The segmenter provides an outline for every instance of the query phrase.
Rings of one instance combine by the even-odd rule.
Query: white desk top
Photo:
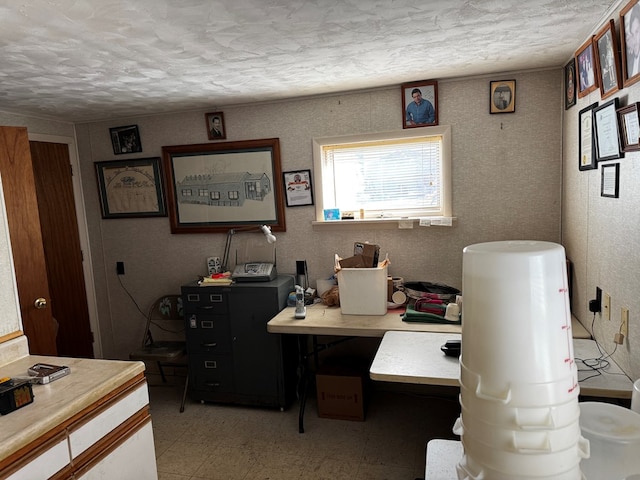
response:
[[[405,331],[428,332],[461,333],[461,326],[453,324],[439,324],[408,322],[403,322],[401,316],[403,309],[389,310],[386,315],[342,315],[340,307],[330,307],[320,304],[315,304],[307,307],[307,314],[305,319],[294,319],[295,307],[286,308],[268,322],[267,327],[269,333],[300,334],[344,336],[371,337],[381,337],[388,331]]]
[[[374,380],[401,383],[458,386],[460,370],[458,358],[445,356],[439,348],[449,339],[461,339],[461,334],[389,331],[384,335],[370,369],[370,377]],[[631,398],[632,382],[611,359],[610,364],[599,376],[592,370],[585,371],[578,362],[580,387],[582,395],[616,398]],[[583,359],[598,358],[600,354],[594,341],[585,339],[574,339],[574,357]]]
[[[462,457],[464,452],[462,442],[453,440],[447,440],[435,439],[429,441],[427,445],[425,476],[425,480],[454,480],[458,478],[456,470],[456,466]]]

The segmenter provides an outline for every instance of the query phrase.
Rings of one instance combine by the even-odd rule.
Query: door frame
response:
[[[93,336],[93,349],[95,358],[102,358],[102,345],[98,317],[96,293],[91,256],[89,237],[81,178],[76,142],[73,137],[49,135],[28,132],[29,141],[64,144],[68,146],[70,160],[73,172],[72,181],[80,244],[83,255],[83,269],[90,326]]]

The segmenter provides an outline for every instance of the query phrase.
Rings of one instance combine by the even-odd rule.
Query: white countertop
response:
[[[48,384],[42,385],[33,385],[34,399],[32,403],[8,414],[0,416],[0,460],[41,437],[44,433],[48,432],[139,374],[144,372],[144,364],[140,362],[37,356],[29,354],[0,365],[0,377],[27,376],[27,369],[36,363],[45,363],[70,366],[71,373]],[[1,350],[16,349],[10,344],[13,340],[0,345],[0,359],[7,361]]]

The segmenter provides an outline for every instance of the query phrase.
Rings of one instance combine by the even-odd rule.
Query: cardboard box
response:
[[[360,369],[351,367],[329,366],[331,367],[321,366],[316,375],[317,404],[318,416],[322,418],[328,418],[357,421],[365,421],[365,387],[368,375]]]
[[[387,279],[387,266],[375,268],[344,268],[337,272],[337,277],[341,310],[343,314],[362,315],[385,315],[387,311],[388,284]]]

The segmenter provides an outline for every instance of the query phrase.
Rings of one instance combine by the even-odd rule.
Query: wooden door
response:
[[[50,298],[37,199],[27,131],[25,127],[0,127],[0,172],[2,176],[9,233],[11,241],[20,307],[24,332],[28,339],[30,354],[56,355],[56,327],[50,306]]]
[[[58,324],[57,348],[59,356],[93,358],[93,341],[89,317],[83,267],[83,263],[74,198],[69,148],[67,144],[31,141],[30,147],[34,173],[49,288],[52,300],[51,311]]]

